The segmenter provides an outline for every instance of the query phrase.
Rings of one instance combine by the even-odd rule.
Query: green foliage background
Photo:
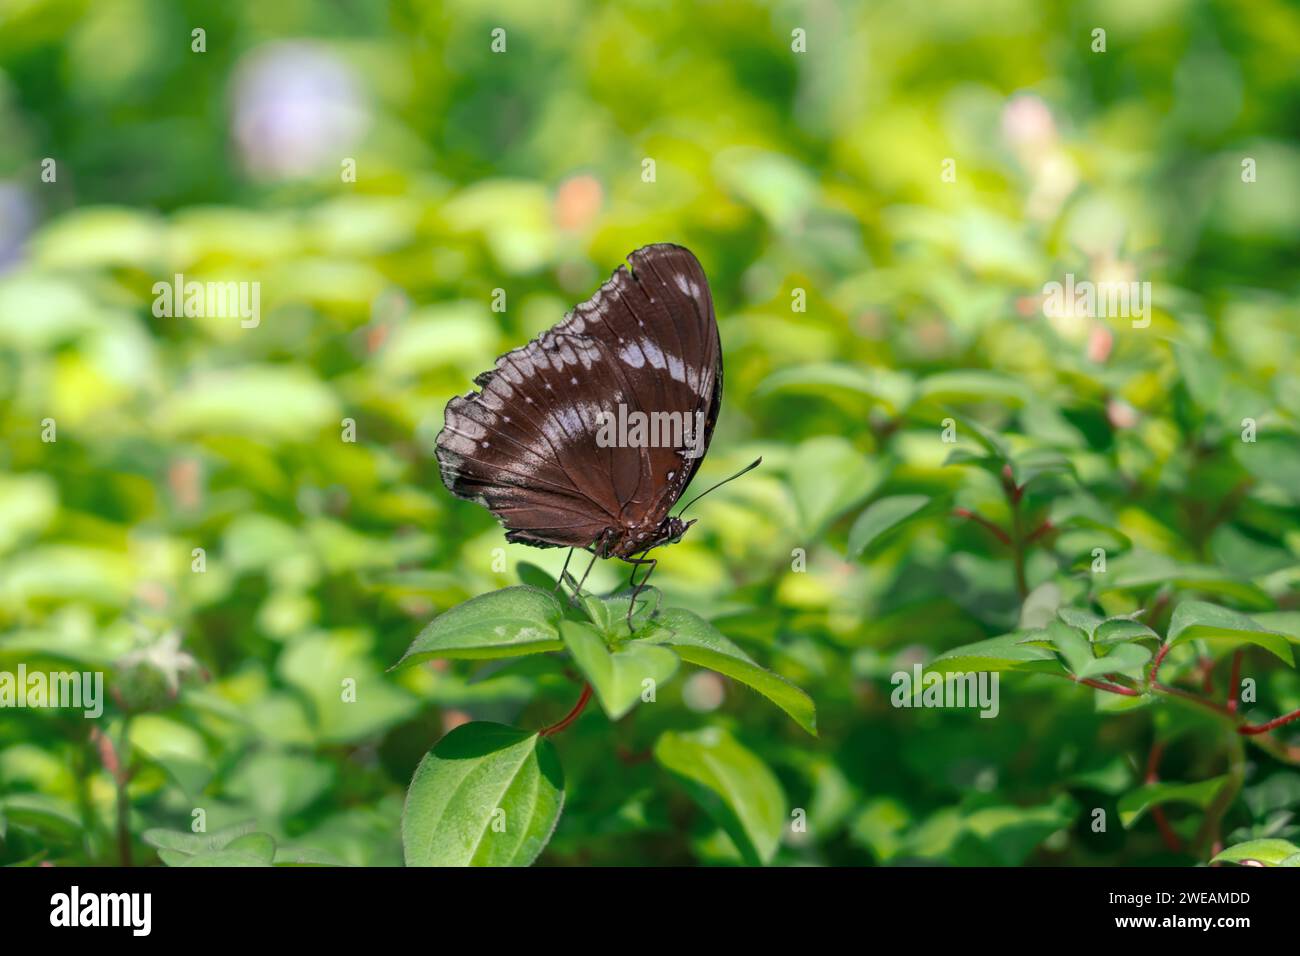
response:
[[[1285,2],[908,3],[391,3],[0,0],[0,667],[108,669],[110,688],[156,702],[125,723],[120,700],[98,722],[51,710],[0,711],[0,862],[120,863],[114,754],[124,756],[126,850],[137,864],[194,848],[142,840],[148,828],[186,829],[199,806],[210,830],[251,820],[281,845],[353,864],[399,864],[402,793],[432,743],[469,717],[533,729],[560,719],[576,695],[562,663],[439,662],[385,673],[434,613],[517,579],[520,560],[557,572],[564,553],[509,546],[487,512],[444,492],[431,451],[445,402],[498,355],[554,323],[640,244],[675,240],[697,252],[713,284],[726,355],[724,409],[699,487],[762,455],[765,466],[698,505],[699,525],[661,557],[655,585],[812,695],[819,712],[816,739],[744,686],[686,672],[614,725],[593,708],[553,742],[565,766],[565,812],[540,863],[736,863],[738,849],[668,770],[699,734],[725,732],[776,776],[786,807],[808,820],[772,836],[776,863],[1187,864],[1209,857],[1189,847],[1209,816],[1217,843],[1297,838],[1300,778],[1284,750],[1248,749],[1240,787],[1222,807],[1198,790],[1169,805],[1169,824],[1187,847],[1168,850],[1150,813],[1122,827],[1118,807],[1142,782],[1153,741],[1162,745],[1161,779],[1191,785],[1225,773],[1237,738],[1211,719],[1161,698],[1115,713],[1115,696],[1040,674],[1003,673],[1000,715],[890,707],[890,675],[952,648],[1049,621],[1059,606],[1142,618],[1161,635],[1183,601],[1210,600],[1300,642],[1300,76],[1300,8]],[[1152,324],[1043,314],[1042,285],[1066,275],[1153,282]],[[262,321],[154,317],[152,285],[174,276],[262,283]],[[1054,528],[1024,548],[1025,602],[1011,552],[960,508],[1010,530],[1014,518],[982,434],[1024,467],[1047,465],[1022,502],[1026,535],[1048,517]],[[1300,679],[1266,650],[1249,648],[1241,672],[1258,684],[1257,721],[1300,708]],[[874,498],[924,495],[922,511],[852,554],[849,531]],[[1212,694],[1227,695],[1224,648],[1190,643],[1171,652],[1163,679],[1201,685],[1200,659],[1217,660]],[[949,416],[972,459],[952,463],[939,431]],[[592,574],[598,591],[619,587],[626,570],[611,563]],[[170,670],[185,686],[175,699],[159,681]],[[1092,548],[1107,549],[1107,572],[1092,573]],[[507,52],[490,51],[493,28],[507,29]],[[357,702],[339,702],[345,678],[356,680]],[[192,28],[206,29],[206,52],[191,51]]]

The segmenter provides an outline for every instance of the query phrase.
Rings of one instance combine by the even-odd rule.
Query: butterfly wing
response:
[[[629,257],[632,273],[622,270],[612,279],[618,304],[611,306],[618,327],[635,329],[622,355],[634,405],[649,414],[666,411],[687,416],[704,431],[695,453],[687,455],[675,447],[645,447],[638,450],[642,453],[636,491],[622,497],[625,520],[631,525],[656,525],[669,511],[691,481],[708,448],[721,404],[723,371],[721,346],[711,293],[700,262],[685,248],[670,244],[658,244],[640,249]]]
[[[703,271],[693,254],[678,245],[658,244],[637,250],[599,290],[552,329],[498,359],[494,368],[474,380],[481,390],[450,401],[436,451],[444,483],[456,495],[483,503],[508,528],[508,539],[541,546],[588,546],[605,531],[657,524],[689,483],[710,440],[721,397],[721,349],[711,296]],[[600,446],[596,438],[601,414],[614,414],[620,403],[629,412],[687,414],[705,428],[699,457],[687,457],[680,448]]]

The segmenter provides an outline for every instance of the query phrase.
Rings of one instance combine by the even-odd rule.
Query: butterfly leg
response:
[[[599,556],[599,555],[593,552],[593,557],[581,580],[577,586],[577,591],[575,597],[580,599],[585,582]]]
[[[573,548],[569,548],[561,573],[557,580],[555,589],[556,593],[562,590],[563,585],[569,564],[573,554]]]
[[[632,589],[627,616],[627,621],[630,635],[633,631],[632,621],[638,595],[644,589],[657,565],[657,559],[645,558],[643,552],[643,557],[639,559],[635,558],[626,559],[633,567],[628,584]],[[635,580],[637,569],[642,566],[648,566],[648,570],[641,582],[637,584]]]

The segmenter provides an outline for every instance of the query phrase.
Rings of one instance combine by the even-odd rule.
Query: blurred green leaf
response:
[[[1229,777],[1222,776],[1194,783],[1180,783],[1164,782],[1147,784],[1122,796],[1117,805],[1122,825],[1127,829],[1131,828],[1141,816],[1154,807],[1174,803],[1190,805],[1202,810],[1206,809],[1227,782]]]
[[[710,624],[691,612],[678,608],[669,608],[657,619],[655,629],[642,640],[671,645],[681,659],[693,664],[711,669],[749,686],[778,706],[810,734],[816,735],[816,713],[813,701],[805,692],[782,677],[759,666],[743,651]]]
[[[886,532],[914,515],[928,504],[931,499],[923,495],[901,495],[878,499],[860,514],[850,529],[847,553],[850,558],[857,558],[878,538]]]
[[[787,824],[785,798],[778,781],[761,759],[740,744],[722,728],[707,728],[693,733],[666,732],[657,739],[654,750],[656,760],[686,783],[693,796],[732,840],[746,862],[755,865],[770,863],[776,852],[784,828]]]
[[[869,495],[883,477],[880,466],[870,460],[844,439],[836,436],[821,436],[800,444],[790,465],[790,479],[805,532],[810,535],[817,535],[825,525]]]

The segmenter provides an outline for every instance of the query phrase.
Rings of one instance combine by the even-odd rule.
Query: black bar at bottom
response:
[[[711,924],[732,937],[793,920],[819,935],[843,926],[857,937],[903,927],[928,942],[968,938],[971,931],[1065,930],[1083,940],[1109,934],[1148,936],[1199,934],[1223,941],[1258,930],[1282,932],[1294,926],[1300,870],[1245,868],[1149,869],[1000,869],[912,868],[852,869],[579,869],[484,870],[320,869],[77,869],[73,868],[0,869],[0,917],[6,941],[77,934],[124,941],[211,942],[291,941],[294,945],[364,943],[446,921],[447,931],[534,934],[581,931],[586,921],[628,920],[640,928],[633,935],[686,931],[707,933]],[[117,922],[116,926],[84,926],[84,922]]]

